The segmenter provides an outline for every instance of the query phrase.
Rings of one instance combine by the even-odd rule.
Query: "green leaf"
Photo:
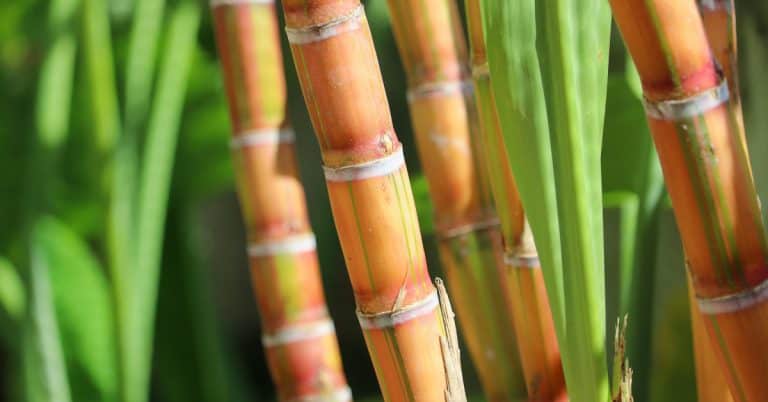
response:
[[[7,259],[0,258],[0,315],[11,322],[16,322],[20,321],[25,313],[26,303],[26,292],[22,280],[13,266]]]
[[[610,31],[609,5],[601,0],[525,0],[521,1],[483,0],[483,13],[490,71],[509,156],[540,254],[571,400],[575,402],[609,401],[609,382],[606,364],[606,349],[602,208],[600,160],[605,102]]]
[[[29,284],[28,313],[22,329],[21,347],[24,387],[27,402],[71,402],[69,382],[54,304],[54,300],[49,273],[51,268],[45,245],[45,222],[35,224],[33,230],[27,278]]]
[[[635,239],[638,214],[639,199],[635,193],[629,192],[614,191],[604,194],[604,206],[606,215],[616,214],[615,219],[606,220],[606,227],[610,227],[609,223],[616,222],[615,229],[607,231],[610,235],[606,236],[607,244],[607,266],[615,269],[606,269],[606,281],[607,323],[615,322],[625,316],[629,310],[630,286],[632,282],[632,277],[636,248]],[[611,384],[615,387],[619,384]]]
[[[127,348],[126,389],[129,394],[126,399],[132,402],[141,402],[148,398],[149,380],[151,368],[152,342],[160,263],[171,177],[179,131],[179,124],[185,97],[187,76],[192,63],[200,17],[200,5],[194,1],[183,1],[171,13],[165,37],[164,57],[161,65],[157,88],[151,111],[139,182],[139,201],[135,250],[136,260],[133,273],[132,304],[128,317],[130,329]]]
[[[658,228],[658,213],[660,209],[664,185],[662,173],[647,124],[636,82],[638,76],[629,62],[626,74],[614,74],[609,78],[607,110],[602,154],[603,168],[602,175],[605,192],[629,192],[636,195],[638,203],[634,238],[633,253],[627,285],[622,291],[628,292],[624,297],[618,316],[629,314],[629,322],[627,344],[627,355],[634,369],[633,390],[638,402],[647,400],[651,367],[653,311],[647,307],[654,301],[654,279],[656,256],[656,235]]]
[[[117,392],[117,380],[116,351],[112,310],[112,297],[108,283],[103,270],[87,245],[77,234],[53,218],[43,218],[38,222],[35,234],[35,242],[40,260],[47,268],[50,276],[59,330],[70,377],[72,395],[76,401],[115,401]]]

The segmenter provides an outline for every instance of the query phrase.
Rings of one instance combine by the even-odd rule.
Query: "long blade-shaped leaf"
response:
[[[141,173],[137,229],[137,252],[134,289],[136,300],[129,318],[133,332],[129,340],[135,353],[129,361],[128,388],[132,396],[127,400],[140,402],[147,399],[151,361],[151,350],[160,261],[171,176],[179,130],[179,122],[185,96],[187,75],[192,58],[200,16],[200,8],[196,2],[187,1],[178,5],[171,14],[164,50],[165,54],[161,67],[156,95],[150,119]]]
[[[42,251],[42,256],[49,271],[61,342],[69,371],[72,396],[76,401],[97,401],[106,402],[115,401],[117,396],[116,354],[112,308],[112,297],[104,271],[86,243],[75,233],[66,226],[52,218],[43,218],[38,224],[35,241]]]
[[[29,285],[28,302],[29,307],[26,321],[22,330],[22,359],[25,390],[27,402],[67,402],[71,400],[68,376],[61,345],[58,325],[54,305],[49,274],[50,266],[44,249],[39,240],[42,235],[40,226],[36,226],[33,230],[27,279]]]
[[[559,339],[565,336],[565,315],[562,265],[560,248],[555,186],[545,100],[543,96],[542,82],[536,45],[535,1],[529,0],[511,2],[486,0],[482,2],[489,64],[496,101],[496,105],[499,110],[507,148],[517,184],[531,224],[544,271],[554,322]],[[566,355],[563,349],[565,345],[561,345],[561,354]]]
[[[605,314],[602,219],[602,191],[600,181],[600,156],[607,76],[607,63],[610,21],[607,4],[597,0],[520,1],[512,2],[488,0],[483,2],[490,71],[509,155],[540,253],[557,330],[571,401],[599,401],[609,399],[605,344]]]
[[[633,390],[635,398],[639,401],[647,400],[650,374],[653,309],[648,308],[654,301],[654,283],[659,210],[664,186],[662,173],[646,122],[643,108],[640,101],[641,91],[639,78],[630,61],[626,74],[615,74],[610,77],[608,87],[608,100],[602,158],[604,192],[629,192],[637,196],[638,206],[636,221],[632,223],[635,228],[634,243],[630,245],[632,257],[630,264],[622,305],[616,315],[620,317],[628,313],[631,323],[627,330],[627,355],[634,369]]]

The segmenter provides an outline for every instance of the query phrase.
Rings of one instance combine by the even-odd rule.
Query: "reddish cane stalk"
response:
[[[660,159],[680,230],[697,301],[712,343],[719,350],[720,362],[735,401],[768,401],[768,384],[764,379],[768,363],[768,273],[766,237],[748,158],[747,149],[737,111],[730,99],[727,82],[717,68],[695,0],[611,0],[615,18],[640,74],[643,85],[649,123]]]
[[[429,277],[412,194],[400,143],[394,132],[381,76],[364,11],[358,0],[284,0],[286,29],[303,92],[321,150],[331,206],[356,300],[359,319],[384,398],[391,402],[409,401],[434,402],[465,400],[457,350],[449,335],[452,322],[446,322],[438,308],[437,295]]]
[[[341,363],[333,324],[327,312],[315,247],[315,239],[309,224],[303,188],[297,172],[292,131],[285,122],[285,86],[275,5],[268,1],[212,1],[212,10],[233,129],[232,148],[241,206],[247,228],[252,279],[263,328],[263,341],[270,370],[281,401],[351,401],[351,392],[347,386]]]
[[[459,320],[486,396],[491,401],[518,401],[527,398],[516,344],[511,302],[515,298],[510,292],[502,259],[503,249],[498,222],[493,206],[486,169],[480,157],[481,146],[477,131],[476,115],[471,92],[472,86],[467,77],[465,45],[456,6],[448,0],[390,0],[389,4],[397,43],[408,77],[408,100],[420,158],[428,183],[434,207],[438,248],[449,288],[459,314]]]

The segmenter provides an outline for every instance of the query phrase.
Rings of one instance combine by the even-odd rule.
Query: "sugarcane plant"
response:
[[[694,0],[673,2],[653,1],[613,0],[611,4],[617,24],[637,67],[642,83],[647,117],[672,201],[701,318],[707,328],[710,344],[717,349],[721,368],[728,381],[733,398],[738,401],[760,401],[768,398],[768,388],[762,379],[768,367],[768,350],[761,340],[768,336],[768,325],[763,318],[767,307],[764,298],[768,273],[766,261],[766,236],[754,183],[741,121],[738,94],[729,90],[728,79],[720,68],[720,64],[731,64],[734,53],[723,56],[717,43],[724,38],[709,28],[710,37]]]
[[[275,5],[272,1],[215,1],[211,4],[216,36],[229,107],[233,135],[231,144],[241,206],[247,232],[252,281],[263,328],[262,342],[280,401],[312,400],[346,402],[352,399],[342,368],[333,322],[328,315],[315,247],[316,242],[309,223],[304,192],[297,170],[294,146],[294,134],[286,120],[286,92],[280,45],[280,32]]]
[[[512,320],[512,295],[506,283],[502,260],[502,247],[497,218],[493,208],[486,168],[481,162],[478,133],[471,133],[476,127],[475,111],[471,102],[471,83],[467,81],[464,41],[455,4],[444,0],[422,2],[393,0],[388,2],[396,40],[408,79],[407,99],[410,109],[419,155],[434,207],[434,224],[440,256],[447,283],[459,314],[459,322],[468,344],[487,398],[492,401],[522,400],[526,397]]]
[[[283,2],[287,35],[302,90],[323,158],[323,167],[335,223],[355,296],[358,316],[384,399],[388,401],[455,401],[466,400],[452,318],[448,307],[438,308],[438,301],[447,304],[447,299],[439,296],[429,277],[414,202],[402,149],[393,128],[380,71],[363,7],[357,0],[338,1],[320,0],[291,0]]]
[[[699,9],[710,46],[714,56],[727,80],[734,108],[740,110],[741,104],[739,93],[735,16],[735,5],[732,0],[716,0],[714,1],[698,1]],[[702,402],[713,401],[721,401],[728,402],[734,400],[726,382],[718,360],[723,358],[717,356],[717,350],[709,340],[709,336],[699,308],[689,275],[687,275],[689,286],[689,293],[696,376],[698,401]],[[744,135],[743,123],[740,111],[735,114],[738,119],[740,133]]]
[[[559,351],[543,276],[537,250],[520,197],[504,143],[504,139],[491,83],[483,25],[481,3],[477,0],[466,0],[465,4],[467,25],[470,48],[468,61],[470,65],[474,86],[475,104],[478,114],[478,143],[483,146],[479,153],[485,161],[485,167],[488,171],[492,191],[504,238],[506,275],[510,288],[514,325],[529,397],[533,400],[552,400],[565,397],[565,387]]]
[[[540,257],[570,400],[577,402],[616,400],[627,395],[629,381],[614,382],[612,396],[607,366],[603,254],[602,201],[600,158],[606,90],[610,20],[608,6],[602,2],[589,0],[529,1],[512,2],[483,0],[481,9],[490,78],[503,136],[503,141]]]

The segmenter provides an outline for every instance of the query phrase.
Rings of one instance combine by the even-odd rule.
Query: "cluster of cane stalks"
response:
[[[383,83],[363,6],[356,0],[287,0],[282,3],[285,15],[286,31],[302,90],[320,148],[333,216],[356,300],[358,317],[384,399],[388,401],[461,401],[465,398],[452,312],[444,292],[439,296],[428,274],[425,255],[402,147],[394,131]]]
[[[609,6],[597,0],[465,1],[470,52],[467,48],[456,4],[448,0],[388,0],[394,31],[408,81],[408,100],[419,154],[432,200],[439,253],[471,355],[489,401],[631,401],[631,372],[624,357],[626,322],[617,333],[613,377],[607,371],[600,152],[608,72]],[[768,346],[756,341],[768,338],[768,248],[747,151],[738,85],[734,3],[730,0],[611,0],[609,4],[640,78],[646,115],[680,230],[690,281],[695,352],[700,400],[752,402],[768,399],[762,376],[768,369]],[[320,149],[333,215],[356,300],[358,318],[385,401],[464,401],[465,397],[452,311],[440,281],[437,290],[429,276],[402,147],[395,133],[364,9],[358,0],[284,0],[285,30]],[[331,322],[326,313],[312,237],[285,116],[285,94],[274,5],[263,1],[214,1],[213,10],[233,124],[233,148],[242,206],[249,231],[249,251],[271,368],[283,401],[326,395],[333,400],[349,400]]]

